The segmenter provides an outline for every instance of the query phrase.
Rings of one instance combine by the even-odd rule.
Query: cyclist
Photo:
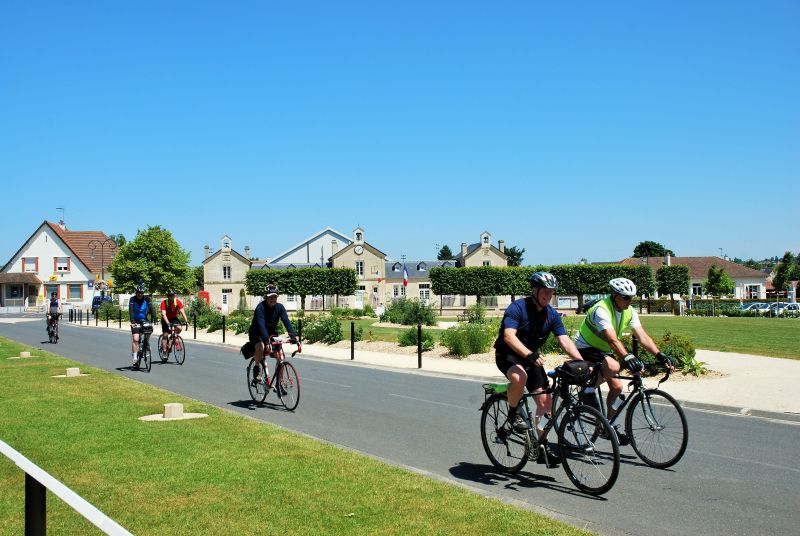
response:
[[[549,386],[549,380],[543,367],[544,357],[538,352],[552,332],[559,344],[571,360],[578,360],[582,359],[572,340],[570,339],[559,314],[550,304],[557,282],[556,278],[548,272],[538,271],[530,275],[531,296],[514,301],[506,310],[502,320],[498,337],[494,345],[496,352],[496,365],[510,381],[507,395],[509,408],[508,420],[516,431],[525,431],[529,425],[518,416],[518,406],[526,387],[530,393],[540,392]],[[541,395],[533,397],[536,403],[536,418],[534,422],[539,422],[543,416],[551,411],[552,399],[551,395]],[[548,446],[543,445],[536,462],[546,463],[543,450],[547,449],[547,457],[552,464],[560,463],[559,456]]]
[[[52,323],[56,331],[56,337],[58,337],[58,320],[62,313],[62,306],[60,301],[57,297],[57,292],[52,292],[48,306],[48,310],[46,316],[48,333]]]
[[[284,306],[278,302],[279,288],[274,285],[269,285],[265,288],[263,301],[257,305],[248,333],[249,339],[255,346],[255,354],[253,358],[256,364],[253,368],[253,376],[252,383],[255,384],[260,371],[259,366],[267,367],[262,357],[271,353],[270,337],[277,335],[277,327],[279,320],[283,323],[289,335],[291,344],[297,344],[297,336]]]
[[[136,287],[134,296],[129,300],[129,313],[131,325],[132,339],[132,346],[131,361],[134,366],[137,361],[137,356],[140,337],[140,325],[149,318],[150,322],[154,322],[155,318],[150,297],[145,295],[145,287],[141,284]]]
[[[624,278],[615,278],[609,282],[611,294],[608,298],[599,301],[588,310],[576,339],[576,345],[582,357],[586,360],[601,365],[601,373],[598,378],[598,385],[604,381],[608,382],[607,416],[610,421],[616,413],[613,404],[622,392],[622,381],[616,376],[620,370],[620,364],[614,357],[615,353],[628,370],[636,375],[644,369],[642,361],[628,351],[619,339],[622,333],[629,328],[638,339],[642,346],[658,358],[666,367],[673,369],[672,359],[661,351],[642,326],[637,313],[630,305],[633,298],[636,294],[636,286],[631,280]],[[597,407],[596,397],[594,393],[594,385],[585,389],[582,397],[584,402]],[[616,430],[620,444],[628,444],[628,439],[623,432]]]
[[[160,308],[161,314],[161,324],[163,336],[162,339],[162,353],[167,354],[168,337],[166,335],[172,328],[177,335],[181,332],[181,324],[178,318],[178,312],[183,316],[184,324],[188,325],[188,320],[185,312],[183,303],[178,299],[177,300],[174,290],[167,290],[167,299],[161,302]]]

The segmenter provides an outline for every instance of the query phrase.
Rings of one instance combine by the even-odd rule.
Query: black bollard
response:
[[[355,336],[355,332],[354,321],[351,321],[351,360],[354,360],[354,354]]]
[[[226,333],[226,318],[224,314],[222,317],[222,336],[223,334],[222,342],[225,343]]]
[[[195,341],[197,337],[196,336],[197,329],[196,322],[196,315],[194,315],[192,316],[193,320],[194,337]]]
[[[302,341],[302,318],[298,319],[298,343],[301,343]]]
[[[420,323],[417,327],[418,328],[417,332],[418,344],[418,368],[422,369],[422,328]]]

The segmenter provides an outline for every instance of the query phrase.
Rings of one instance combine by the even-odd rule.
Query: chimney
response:
[[[335,255],[338,251],[338,241],[335,239],[333,239],[332,242],[332,255]]]
[[[209,245],[205,245],[204,248],[204,259],[207,259],[210,255],[210,247]]]
[[[664,262],[666,266],[670,266],[671,264],[671,258],[670,254],[666,254],[664,260]]]
[[[505,245],[505,244],[504,240],[499,240],[498,243],[498,248],[501,253],[504,253]]]
[[[461,244],[461,254],[462,258],[467,256],[467,244],[463,242]]]
[[[250,250],[249,245],[246,245],[244,249],[245,256],[249,261],[250,259]]]

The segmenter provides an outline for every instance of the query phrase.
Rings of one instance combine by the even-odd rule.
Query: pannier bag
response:
[[[592,370],[590,362],[583,360],[568,360],[559,369],[559,374],[563,382],[570,384],[582,384],[588,381]]]
[[[255,353],[255,345],[252,341],[248,341],[239,349],[244,358],[245,359],[249,359],[253,357]]]

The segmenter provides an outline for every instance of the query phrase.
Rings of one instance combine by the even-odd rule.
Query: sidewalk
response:
[[[707,368],[723,374],[717,377],[666,381],[661,387],[676,398],[683,406],[789,420],[800,422],[800,399],[795,388],[800,379],[800,360],[793,360],[697,349],[697,359],[706,363]],[[479,362],[427,356],[423,352],[422,369],[418,369],[418,356],[414,355],[373,352],[356,349],[353,364],[405,370],[416,373],[433,373],[458,376],[494,382],[505,380],[493,363]],[[303,348],[302,356],[350,362],[350,349],[307,344]],[[198,330],[196,342],[222,345],[222,331],[208,333]],[[225,345],[238,348],[247,341],[247,334],[235,335],[227,332]],[[186,342],[194,342],[192,326],[183,334]],[[116,323],[107,328],[102,321],[99,327],[106,329],[119,329]],[[645,382],[651,387],[656,387],[657,379]],[[129,326],[123,322],[122,331],[128,331]],[[85,327],[96,328],[93,323]]]

